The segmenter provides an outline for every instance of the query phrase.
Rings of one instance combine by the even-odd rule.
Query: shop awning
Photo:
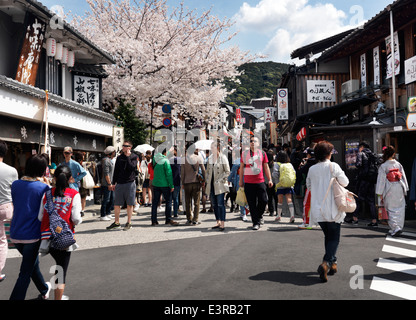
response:
[[[337,105],[313,111],[312,112],[300,115],[297,117],[291,131],[297,133],[300,129],[306,125],[328,125],[335,120],[348,114],[350,114],[364,106],[368,105],[378,100],[367,97],[360,97],[362,98],[357,98],[341,103]]]

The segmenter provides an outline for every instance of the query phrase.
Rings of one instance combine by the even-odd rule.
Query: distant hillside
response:
[[[257,62],[253,63],[248,63],[239,67],[239,71],[244,70],[243,74],[239,78],[241,85],[230,81],[225,82],[228,90],[236,89],[234,93],[226,97],[227,103],[239,106],[244,105],[249,105],[251,100],[266,97],[270,97],[274,94],[281,80],[282,75],[287,72],[289,65],[287,64],[271,62]]]

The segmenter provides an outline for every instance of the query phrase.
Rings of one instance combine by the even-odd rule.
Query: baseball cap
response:
[[[116,151],[116,149],[112,146],[108,146],[104,151],[105,155],[106,153],[107,155],[112,153]]]
[[[66,146],[63,151],[64,152],[71,152],[72,154],[73,150],[72,147],[68,146]]]

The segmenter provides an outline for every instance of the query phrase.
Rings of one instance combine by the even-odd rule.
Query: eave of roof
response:
[[[65,30],[66,30],[93,49],[105,59],[104,64],[114,64],[116,63],[112,56],[107,52],[101,48],[100,48],[90,40],[88,39],[72,26],[65,21],[63,21]],[[25,0],[28,4],[32,6],[50,19],[56,14],[48,9],[48,8],[38,1],[34,0]]]

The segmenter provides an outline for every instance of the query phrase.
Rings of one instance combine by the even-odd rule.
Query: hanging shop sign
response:
[[[406,85],[416,81],[416,56],[412,57],[412,58],[405,60],[405,83]]]
[[[26,17],[26,32],[19,58],[19,62],[15,80],[35,87],[38,68],[45,36],[46,24],[33,15],[28,13]]]
[[[277,100],[278,116],[278,120],[287,120],[289,119],[288,100],[288,89],[278,89],[277,92]]]
[[[98,78],[88,77],[78,75],[74,75],[73,98],[74,101],[85,106],[90,107],[96,109],[100,109],[100,81]]]
[[[307,102],[336,102],[336,80],[307,80]]]
[[[264,122],[267,123],[275,122],[274,112],[275,108],[271,107],[267,107],[266,109],[265,107],[264,118]]]

